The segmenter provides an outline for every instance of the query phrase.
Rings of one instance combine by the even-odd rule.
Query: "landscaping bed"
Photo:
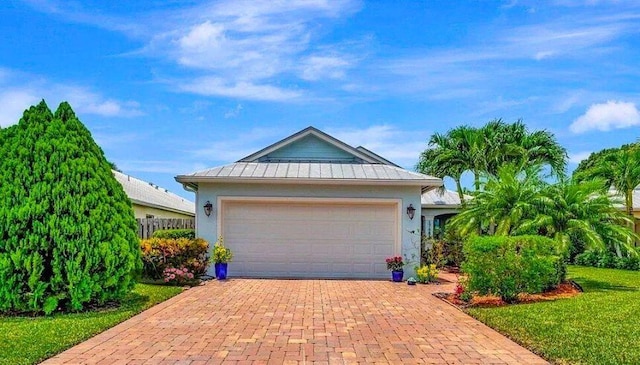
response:
[[[584,289],[583,293],[572,298],[523,304],[488,307],[466,308],[465,312],[554,363],[561,364],[640,364],[640,346],[636,345],[640,334],[640,326],[638,326],[640,295],[640,272],[610,269],[570,266],[567,275]]]
[[[557,288],[540,294],[519,294],[516,304],[531,303],[574,297],[582,292],[580,287],[576,282],[569,281],[560,284]],[[467,302],[463,301],[459,297],[452,293],[434,293],[435,296],[449,303],[462,309],[467,308],[474,308],[493,307],[509,305],[499,297],[490,295],[484,296],[474,296],[471,301]]]
[[[118,305],[85,312],[33,317],[0,317],[0,364],[33,364],[55,355],[143,311],[180,293],[183,289],[179,287],[137,284],[132,292]]]

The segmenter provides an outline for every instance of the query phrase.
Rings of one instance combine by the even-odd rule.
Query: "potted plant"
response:
[[[227,270],[228,262],[232,261],[233,255],[230,249],[224,246],[223,238],[219,237],[218,241],[214,245],[213,254],[213,258],[216,278],[219,280],[224,280],[227,276]]]
[[[403,270],[404,264],[403,260],[401,256],[391,257],[386,259],[387,269],[392,272],[392,281],[397,282],[402,282],[403,278],[404,271]]]

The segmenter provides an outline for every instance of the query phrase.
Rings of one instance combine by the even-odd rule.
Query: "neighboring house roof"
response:
[[[130,199],[132,203],[164,210],[195,216],[195,204],[190,201],[154,184],[138,179],[114,170],[112,170],[115,177],[122,186],[125,192]]]
[[[621,209],[626,209],[624,201],[624,195],[619,193],[614,188],[609,189],[609,193],[611,197],[615,197],[620,202],[614,205]],[[640,211],[640,186],[634,189],[632,194],[633,204],[633,211]]]
[[[461,206],[460,198],[457,192],[448,190],[442,191],[439,189],[435,189],[423,193],[421,197],[421,204],[423,207],[438,208],[456,208]],[[465,195],[465,199],[471,199],[471,196]]]
[[[176,180],[195,189],[198,183],[206,181],[280,183],[304,183],[378,185],[405,185],[420,186],[425,190],[441,186],[443,181],[438,178],[403,169],[378,155],[362,147],[354,148],[312,127],[307,128],[242,159],[235,163],[176,177]]]

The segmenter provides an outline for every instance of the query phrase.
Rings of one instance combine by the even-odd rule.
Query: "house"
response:
[[[633,205],[632,209],[634,218],[634,222],[635,232],[640,235],[640,185],[633,190],[632,195]],[[624,202],[624,194],[618,193],[615,189],[611,188],[609,192],[610,196],[615,197],[618,201],[616,205],[618,208],[626,212],[626,207],[623,202]]]
[[[195,204],[192,202],[156,185],[130,176],[112,169],[112,171],[117,181],[122,185],[125,192],[131,201],[136,218],[193,218],[195,215]]]
[[[231,164],[175,177],[185,188],[196,192],[196,234],[213,243],[221,235],[225,244],[234,252],[234,259],[229,268],[230,275],[254,277],[335,278],[388,278],[390,274],[386,269],[385,259],[390,256],[399,255],[415,259],[419,258],[421,193],[443,185],[440,179],[403,169],[370,151],[361,147],[355,148],[313,127],[309,127]],[[412,264],[405,268],[412,275]]]
[[[433,189],[423,193],[421,197],[421,206],[422,232],[428,237],[433,237],[442,234],[447,220],[459,213],[461,206],[460,196],[457,192],[444,189]],[[465,195],[465,199],[471,199],[471,196]]]

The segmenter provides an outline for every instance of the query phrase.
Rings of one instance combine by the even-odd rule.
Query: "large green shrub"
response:
[[[610,252],[602,250],[586,250],[575,257],[574,262],[576,265],[589,266],[603,268],[612,268],[628,270],[640,270],[640,257],[636,256],[618,257],[614,254]]]
[[[152,238],[163,238],[176,239],[180,238],[195,239],[195,229],[166,229],[164,230],[158,230],[153,233]]]
[[[140,252],[136,235],[136,224],[130,202],[119,183],[115,179],[101,149],[95,143],[90,133],[78,119],[67,102],[61,103],[54,115],[43,101],[26,111],[18,124],[2,131],[0,149],[0,312],[41,312],[50,313],[58,309],[78,311],[90,304],[99,304],[120,299],[133,287],[135,271],[140,269]]]
[[[153,279],[162,279],[166,269],[181,269],[186,268],[197,277],[205,273],[209,263],[209,259],[208,255],[209,247],[208,242],[200,238],[195,239],[181,238],[176,239],[168,238],[154,238],[142,240],[140,244],[141,245],[143,265],[143,275],[148,278]]]
[[[565,279],[566,269],[563,257],[556,252],[557,243],[548,238],[540,236],[476,236],[467,240],[464,244],[465,261],[462,265],[462,269],[468,276],[468,290],[484,295],[490,294],[497,295],[507,302],[513,302],[519,293],[539,293],[556,286]]]

